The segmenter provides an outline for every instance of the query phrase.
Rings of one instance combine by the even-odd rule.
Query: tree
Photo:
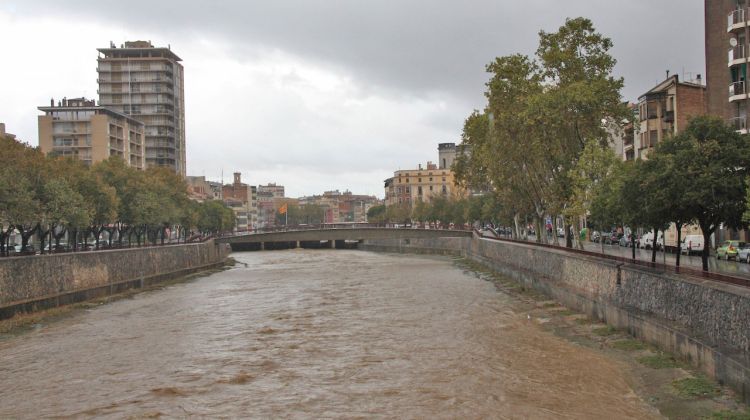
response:
[[[381,223],[385,222],[386,205],[376,205],[378,206],[373,206],[368,209],[367,214],[367,220],[372,223]]]
[[[710,237],[722,223],[729,228],[741,228],[747,225],[743,218],[746,207],[748,169],[750,165],[750,146],[747,136],[739,134],[717,117],[707,116],[694,117],[680,134],[664,141],[657,146],[656,153],[663,156],[682,173],[679,181],[684,188],[685,217],[696,220],[703,231],[705,245],[702,256],[703,270],[708,271],[708,264]]]

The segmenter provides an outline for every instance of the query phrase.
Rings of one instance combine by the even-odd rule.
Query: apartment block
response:
[[[156,48],[148,41],[124,42],[119,49],[112,42],[109,48],[99,48],[98,67],[99,104],[137,119],[145,124],[145,153],[147,166],[166,166],[185,176],[186,170],[184,86],[183,66],[180,58],[169,48]]]
[[[143,123],[123,113],[104,107],[95,105],[95,101],[82,98],[69,99],[64,98],[56,103],[52,98],[50,105],[37,108],[46,114],[38,116],[39,143],[41,151],[47,155],[74,157],[90,165],[117,155],[124,159],[127,164],[138,169],[145,169],[144,135],[145,127]]]
[[[715,8],[723,6],[732,8],[723,10],[726,14],[726,29],[724,33],[711,34],[716,39],[715,43],[719,44],[724,40],[724,49],[729,51],[724,60],[724,73],[725,77],[723,86],[728,86],[728,93],[725,89],[723,109],[726,117],[736,130],[744,134],[748,132],[747,122],[748,114],[748,103],[750,90],[747,84],[748,50],[750,46],[750,34],[748,26],[750,22],[750,10],[746,1],[736,0],[732,2],[718,2],[711,6]],[[707,50],[707,67],[714,65],[718,68],[722,63],[717,58],[715,63],[708,63],[709,55]],[[717,92],[717,107],[720,99]],[[716,10],[717,15],[720,19],[720,11]]]
[[[672,75],[639,98],[638,111],[640,125],[636,139],[637,147],[637,157],[647,158],[649,152],[660,142],[670,136],[677,134],[686,127],[690,118],[706,113],[706,88],[702,83],[700,75],[696,81],[682,83],[677,75]]]

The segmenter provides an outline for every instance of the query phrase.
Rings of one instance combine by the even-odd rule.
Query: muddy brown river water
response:
[[[320,249],[232,254],[239,264],[231,269],[91,309],[13,337],[0,340],[0,417],[31,418],[42,416],[102,417],[187,416],[265,418],[273,417],[326,418],[336,417],[593,419],[650,418],[658,415],[631,390],[625,366],[595,351],[571,343],[542,330],[513,298],[496,290],[494,285],[462,271],[448,258],[406,256]]]

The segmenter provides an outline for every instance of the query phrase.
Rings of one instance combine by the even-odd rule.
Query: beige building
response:
[[[424,169],[420,164],[417,169],[394,171],[394,176],[385,181],[385,202],[386,206],[402,204],[414,205],[417,201],[430,202],[436,197],[441,196],[448,197],[463,196],[464,192],[460,190],[456,184],[453,171],[449,169],[442,169],[429,161]]]
[[[206,180],[205,176],[188,176],[185,178],[187,182],[190,198],[196,201],[201,202],[208,200],[222,200],[223,196],[222,191],[223,187],[221,183]]]
[[[99,48],[98,70],[99,101],[101,105],[132,116],[145,124],[145,154],[147,166],[167,166],[184,176],[186,172],[184,86],[183,67],[180,63],[181,59],[168,48],[155,48],[150,41],[125,42],[119,49],[112,43],[109,48]]]
[[[39,143],[42,153],[52,156],[67,156],[79,159],[90,165],[113,156],[121,156],[130,166],[140,169],[145,169],[144,136],[144,124],[137,120],[119,112],[100,106],[96,106],[94,101],[83,98],[69,99],[64,98],[55,105],[54,98],[49,106],[38,107],[45,115],[38,116]]]

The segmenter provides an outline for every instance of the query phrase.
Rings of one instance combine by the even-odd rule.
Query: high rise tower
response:
[[[99,48],[98,68],[99,104],[137,119],[145,124],[145,155],[147,167],[162,166],[171,168],[185,177],[186,171],[184,87],[183,67],[180,63],[181,59],[168,48],[155,48],[150,41],[127,42],[118,49],[112,42],[109,48]]]

